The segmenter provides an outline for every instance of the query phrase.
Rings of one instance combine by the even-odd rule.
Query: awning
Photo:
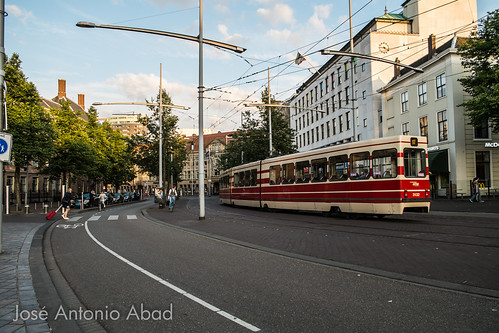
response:
[[[429,168],[430,172],[434,174],[439,173],[448,173],[449,171],[448,158],[448,150],[441,150],[443,151],[429,152],[428,154]]]

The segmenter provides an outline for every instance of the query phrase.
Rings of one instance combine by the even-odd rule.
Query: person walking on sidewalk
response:
[[[470,202],[474,202],[475,199],[477,199],[477,201],[481,203],[484,202],[481,198],[480,188],[479,183],[479,178],[478,176],[473,179],[472,187],[473,185],[473,192],[471,197],[470,200],[469,198]]]
[[[70,188],[68,188],[62,199],[62,218],[66,220],[69,219],[67,216],[69,212],[70,208],[71,200],[71,195],[72,189]]]
[[[174,185],[174,187],[170,189],[168,196],[169,200],[169,207],[170,211],[173,211],[173,207],[174,207],[177,194],[176,188]]]

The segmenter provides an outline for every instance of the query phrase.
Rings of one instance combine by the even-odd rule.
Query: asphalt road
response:
[[[335,256],[345,250],[347,242],[339,237],[372,237],[391,240],[427,229],[427,234],[407,239],[407,248],[419,259],[417,243],[434,237],[451,237],[443,232],[435,236],[424,222],[416,222],[408,231],[374,227],[373,221],[339,220],[331,224],[314,215],[295,215],[235,209],[218,205],[215,200],[208,200],[207,221],[196,221],[196,208],[192,201],[180,200],[175,211],[157,210],[150,202],[112,208],[101,213],[86,213],[66,221],[59,221],[49,229],[50,245],[58,268],[86,311],[81,310],[78,302],[71,303],[66,311],[58,313],[59,320],[71,314],[84,320],[96,318],[107,332],[244,332],[260,330],[266,332],[398,332],[402,331],[431,332],[496,332],[499,327],[499,299],[471,293],[458,292],[337,267],[286,253],[300,254],[301,249],[307,249],[309,257],[326,249],[327,257],[320,260],[338,260]],[[237,244],[206,236],[218,218],[224,238],[237,234],[241,243]],[[496,248],[484,244],[487,235],[474,235],[467,246],[493,249],[485,256],[496,256]],[[143,216],[140,211],[148,207],[148,215],[159,217],[169,223],[203,231],[205,235],[196,234]],[[449,253],[435,261],[435,265],[452,258]],[[372,258],[393,256],[382,252],[372,254]],[[406,222],[388,220],[381,223],[396,225]],[[354,264],[360,266],[370,260],[361,258]],[[287,252],[267,251],[267,247]],[[255,247],[244,246],[251,241]],[[303,221],[298,226],[291,221]]]

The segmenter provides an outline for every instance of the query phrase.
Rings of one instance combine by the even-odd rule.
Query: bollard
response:
[[[44,204],[44,213],[47,214],[48,212],[48,206],[49,208],[48,204]]]
[[[25,213],[28,214],[29,214],[29,205],[25,205]]]

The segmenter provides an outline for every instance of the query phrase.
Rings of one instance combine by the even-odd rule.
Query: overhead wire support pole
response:
[[[198,88],[199,96],[198,100],[199,110],[199,116],[198,123],[199,121],[198,136],[198,163],[199,197],[199,220],[205,220],[205,207],[204,184],[204,143],[203,98],[203,89],[204,91],[203,82],[203,4],[201,0],[199,2],[199,75],[199,84]]]
[[[199,202],[200,208],[199,219],[201,220],[205,219],[204,181],[204,160],[203,151],[204,147],[203,128],[203,93],[204,89],[203,84],[203,44],[206,44],[239,53],[246,51],[246,49],[241,47],[217,41],[206,39],[203,38],[203,7],[202,0],[199,0],[199,36],[193,36],[156,30],[130,27],[107,25],[102,25],[89,22],[80,21],[76,25],[82,28],[99,28],[129,31],[159,35],[187,40],[194,41],[199,43],[199,126],[199,153],[200,185]],[[201,168],[203,169],[201,173]]]
[[[356,126],[357,126],[354,101],[355,101],[355,91],[354,68],[354,56],[351,56],[350,77],[351,75],[351,93],[352,113],[352,117],[353,125],[352,130],[353,142],[357,141]],[[354,40],[353,36],[352,13],[352,9],[351,0],[349,0],[349,13],[350,35],[350,51],[353,55],[354,51]]]

